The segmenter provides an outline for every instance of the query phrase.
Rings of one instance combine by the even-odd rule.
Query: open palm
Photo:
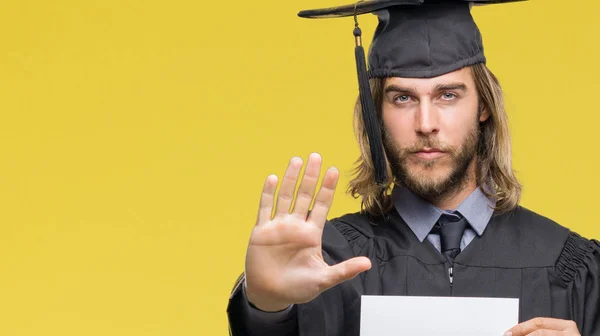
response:
[[[320,172],[321,158],[318,154],[311,154],[296,196],[294,192],[302,165],[302,160],[296,157],[291,160],[286,172],[279,192],[276,197],[277,177],[272,175],[266,179],[261,197],[258,218],[250,239],[246,257],[246,292],[249,300],[260,309],[267,311],[275,311],[283,309],[291,304],[308,302],[324,291],[344,281],[351,279],[361,272],[370,268],[369,258],[361,257],[354,258],[330,267],[322,258],[322,235],[328,212],[331,206],[339,175],[335,168],[328,169],[325,175],[320,189],[315,197],[315,192]],[[307,214],[314,197],[314,207]],[[297,199],[290,214],[293,199]]]

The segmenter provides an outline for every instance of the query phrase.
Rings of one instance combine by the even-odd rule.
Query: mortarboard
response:
[[[470,12],[471,5],[481,5],[513,2],[525,0],[363,0],[350,5],[302,11],[297,14],[304,18],[315,18],[354,17],[355,54],[357,66],[362,117],[367,135],[377,183],[381,185],[387,181],[385,159],[380,126],[377,116],[377,112],[369,85],[369,78],[401,77],[416,78],[427,78],[436,77],[474,64],[486,62],[481,34]],[[364,51],[361,38],[362,33],[358,25],[357,15],[372,13],[378,16],[379,22],[373,37],[368,56],[369,66],[367,71]]]

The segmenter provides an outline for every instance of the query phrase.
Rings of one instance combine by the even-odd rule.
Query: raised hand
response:
[[[312,210],[307,218],[308,212],[314,197],[322,163],[320,155],[313,153],[309,157],[305,172],[296,195],[294,193],[303,162],[299,157],[292,158],[285,174],[279,193],[275,195],[278,180],[277,176],[271,175],[266,179],[261,197],[258,218],[252,233],[247,251],[245,268],[246,282],[246,293],[249,301],[262,311],[280,311],[292,304],[303,303],[310,301],[326,290],[342,282],[352,279],[361,272],[368,270],[372,265],[367,257],[356,257],[330,267],[324,260],[322,254],[322,235],[328,212],[332,204],[339,173],[335,168],[327,169],[321,187],[316,196]],[[293,209],[290,208],[295,195],[296,201]],[[276,198],[275,214],[272,216]]]

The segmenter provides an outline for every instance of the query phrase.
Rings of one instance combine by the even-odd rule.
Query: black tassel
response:
[[[372,161],[374,166],[376,182],[381,185],[387,182],[387,172],[383,146],[380,126],[378,120],[376,107],[371,93],[366,65],[365,54],[361,38],[362,33],[358,25],[355,26],[354,33],[356,43],[355,54],[358,76],[360,100],[362,108],[362,115],[363,121],[368,138]]]

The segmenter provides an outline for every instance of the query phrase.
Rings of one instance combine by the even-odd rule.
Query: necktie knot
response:
[[[434,227],[434,233],[440,234],[441,252],[452,262],[456,256],[460,253],[460,245],[464,232],[468,225],[467,221],[464,217],[444,214],[440,218]]]

